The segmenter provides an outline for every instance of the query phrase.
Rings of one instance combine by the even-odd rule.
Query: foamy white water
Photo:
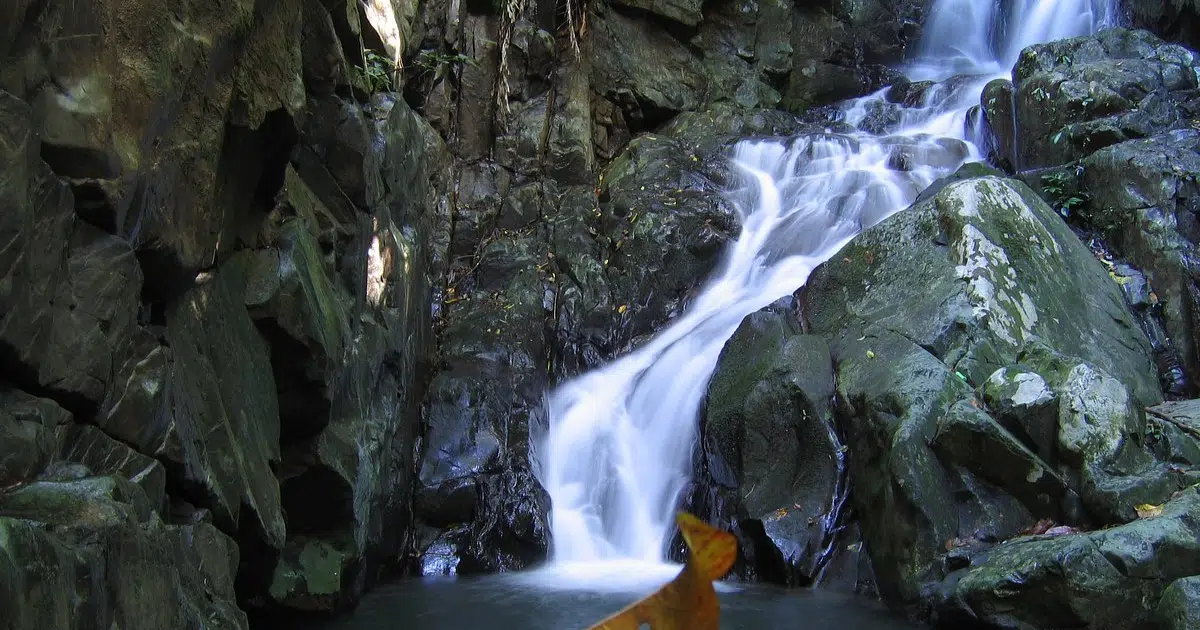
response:
[[[551,566],[529,577],[546,586],[640,589],[646,581],[664,583],[678,568],[666,563],[667,546],[674,530],[674,514],[692,470],[699,409],[722,348],[746,316],[803,286],[812,270],[831,257],[862,230],[909,206],[926,186],[965,163],[983,159],[966,119],[988,79],[1007,74],[1021,49],[1029,44],[1093,32],[1115,17],[1113,0],[1012,0],[1005,16],[997,0],[937,0],[928,21],[920,59],[905,69],[912,80],[943,80],[955,75],[974,76],[928,89],[918,105],[901,109],[885,133],[819,134],[786,141],[739,142],[731,159],[741,177],[738,186],[726,193],[741,217],[742,230],[717,271],[685,313],[645,345],[607,365],[566,382],[548,395],[549,422],[545,439],[536,446],[538,476],[553,500]],[[844,121],[857,126],[885,104],[883,91],[843,104]]]

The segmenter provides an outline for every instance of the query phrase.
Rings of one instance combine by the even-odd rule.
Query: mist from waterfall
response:
[[[547,396],[549,419],[545,439],[535,445],[538,476],[552,498],[550,585],[600,585],[607,580],[673,573],[665,558],[681,493],[691,476],[700,408],[720,353],[745,316],[801,288],[814,268],[830,258],[860,231],[909,206],[926,186],[967,162],[983,159],[967,117],[988,80],[1008,74],[1022,47],[1035,43],[1090,33],[1112,22],[1115,2],[1093,0],[936,0],[928,18],[918,58],[902,70],[912,81],[942,81],[958,74],[971,76],[930,87],[917,107],[885,103],[884,90],[843,104],[844,121],[857,127],[881,107],[900,108],[902,114],[883,133],[815,134],[789,140],[745,141],[734,146],[731,157],[739,181],[727,194],[741,219],[742,231],[688,310],[644,345],[602,367],[565,382]]]

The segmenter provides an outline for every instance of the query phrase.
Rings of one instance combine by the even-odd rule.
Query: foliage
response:
[[[637,630],[647,627],[651,630],[717,630],[719,626],[720,607],[712,582],[724,576],[732,566],[737,554],[737,540],[732,534],[712,527],[689,514],[681,512],[677,515],[677,521],[689,551],[689,559],[677,577],[658,591],[592,627],[588,630]]]
[[[441,81],[446,75],[464,64],[475,65],[475,61],[464,54],[443,52],[435,49],[425,49],[420,51],[414,61],[414,65],[426,73],[431,73],[433,82]]]
[[[1076,178],[1081,175],[1081,166],[1073,173],[1066,171],[1057,171],[1041,176],[1043,194],[1048,201],[1063,217],[1067,217],[1084,207],[1089,200],[1089,196],[1086,192],[1080,191],[1076,185]]]
[[[394,86],[394,76],[398,68],[393,61],[373,50],[363,48],[363,66],[352,68],[352,82],[355,87],[369,94],[392,91]]]

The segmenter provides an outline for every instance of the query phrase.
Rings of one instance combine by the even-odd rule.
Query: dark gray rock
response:
[[[695,26],[702,20],[702,2],[698,0],[617,0],[620,4],[639,9],[643,9],[651,13],[668,18],[689,26]]]
[[[211,525],[163,526],[139,486],[118,477],[92,477],[68,482],[34,482],[0,496],[0,603],[6,612],[6,625],[15,629],[118,627],[150,630],[161,627],[247,629],[246,616],[237,606],[233,587],[239,553],[232,540]]]
[[[1200,627],[1200,575],[1178,579],[1170,584],[1165,590],[1159,602],[1157,611],[1160,627],[1164,630],[1185,630],[1191,628]]]
[[[997,151],[1018,169],[1064,164],[1125,140],[1148,137],[1171,127],[1187,123],[1190,93],[1197,88],[1197,60],[1194,54],[1181,46],[1166,43],[1144,30],[1109,29],[1094,35],[1032,46],[1023,51],[1013,71],[1015,128],[1004,121],[1003,87],[996,85],[985,94],[985,111],[997,121],[991,128],[999,133]],[[1016,136],[1002,135],[1020,129]]]
[[[1150,138],[1126,141],[1097,151],[1083,160],[1081,184],[1089,200],[1079,213],[1081,219],[1104,236],[1115,252],[1143,271],[1152,290],[1167,333],[1182,357],[1184,368],[1193,379],[1200,371],[1200,339],[1196,339],[1194,314],[1200,294],[1196,279],[1194,243],[1200,242],[1200,186],[1196,183],[1200,170],[1200,131],[1178,130],[1155,135]]]
[[[635,20],[611,9],[603,9],[591,17],[592,47],[605,52],[592,57],[591,84],[594,91],[622,107],[625,121],[635,130],[654,129],[675,113],[699,109],[706,99],[707,81],[699,60],[680,42],[664,29],[651,22]]]
[[[1121,4],[1130,17],[1133,24],[1140,28],[1144,28],[1170,41],[1178,41],[1194,49],[1200,46],[1200,31],[1196,30],[1200,22],[1200,4],[1193,0],[1127,0]]]
[[[71,415],[52,401],[31,396],[21,391],[3,387],[0,391],[0,489],[38,477],[55,456],[57,449],[57,432],[71,423]]]
[[[283,545],[286,529],[274,468],[280,460],[278,403],[271,373],[268,349],[245,309],[244,300],[250,260],[240,254],[211,274],[169,311],[167,338],[171,350],[172,372],[165,398],[168,412],[156,422],[158,431],[116,435],[114,426],[103,427],[124,441],[183,468],[185,479],[203,489],[206,506],[212,509],[219,525],[235,531],[245,505],[268,543],[277,548]]]
[[[856,509],[883,595],[902,602],[919,599],[923,583],[936,578],[948,541],[997,540],[1012,536],[1039,518],[1081,519],[1077,494],[1085,509],[1109,520],[1125,506],[1108,489],[1123,482],[1161,501],[1171,490],[1164,466],[1155,466],[1138,446],[1145,421],[1136,407],[1160,400],[1148,342],[1132,316],[1117,285],[1056,214],[1021,183],[992,176],[951,181],[932,197],[866,231],[814,274],[800,296],[811,332],[828,338],[837,370],[838,412],[845,435]],[[1010,419],[1023,406],[1034,406],[1053,404],[1055,430],[1040,429],[1033,418],[1028,431]],[[1009,391],[1010,375],[1037,373],[1057,400],[1055,404],[1029,392]],[[1046,346],[1077,355],[1024,368],[1015,365],[1044,355]],[[973,388],[988,392],[982,399],[997,402],[994,419]],[[1106,471],[1127,458],[1132,462],[1122,473]],[[1135,518],[1131,507],[1119,520]]]
[[[5,270],[0,295],[0,363],[23,384],[53,392],[76,409],[90,411],[97,406],[114,379],[113,366],[120,363],[119,348],[135,329],[142,274],[127,243],[73,217],[74,199],[66,183],[54,176],[39,156],[30,108],[11,94],[0,92],[0,118],[4,134],[1,160],[6,174],[1,224],[0,267]]]
[[[1156,439],[1160,457],[1165,461],[1194,469],[1200,469],[1200,401],[1194,400],[1170,401],[1146,409],[1150,437]]]
[[[90,473],[103,476],[112,475],[122,477],[138,485],[144,493],[150,506],[161,515],[165,513],[167,499],[166,492],[166,473],[161,463],[112,438],[94,426],[84,425],[73,425],[60,429],[60,456],[63,460],[84,465]]]
[[[755,548],[744,550],[743,556],[754,559],[754,571],[760,578],[790,584],[812,584],[830,559],[830,547],[841,523],[846,496],[844,456],[831,408],[834,393],[833,368],[825,341],[817,336],[801,335],[795,313],[767,310],[749,315],[726,345],[710,385],[702,428],[705,467],[713,485],[734,490],[736,494],[725,519],[733,518],[746,533],[761,531],[761,537],[751,537]]]
[[[782,90],[782,105],[788,110],[798,112],[844,99],[860,96],[896,82],[900,77],[888,69],[915,52],[927,2],[908,0],[890,2],[879,0],[796,5],[790,30],[791,67]]]
[[[1192,487],[1164,505],[1161,514],[1105,530],[1080,534],[1024,537],[1007,541],[971,558],[971,566],[951,575],[946,581],[938,605],[937,616],[939,623],[948,627],[965,623],[982,627],[1009,628],[1053,628],[1078,627],[1139,630],[1159,627],[1154,616],[1157,608],[1170,619],[1186,619],[1185,584],[1166,589],[1175,580],[1194,574],[1200,566],[1200,491]]]

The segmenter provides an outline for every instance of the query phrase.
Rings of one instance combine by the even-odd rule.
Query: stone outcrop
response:
[[[1162,364],[1160,368],[1178,395],[1195,395],[1195,376],[1200,368],[1193,321],[1197,293],[1190,250],[1198,237],[1194,225],[1195,120],[1200,114],[1200,62],[1195,53],[1179,45],[1167,43],[1146,31],[1111,29],[1095,35],[1035,46],[1024,51],[1014,71],[1014,83],[999,80],[989,85],[982,99],[986,116],[997,136],[996,151],[1012,168],[1033,169],[1025,178],[1075,224],[1104,238],[1115,254],[1144,272],[1149,285],[1144,297],[1134,296],[1154,318],[1148,325]]]
[[[783,303],[751,315],[728,343],[710,387],[704,429],[701,505],[740,531],[744,576],[796,583],[820,583],[878,593],[948,628],[976,623],[991,627],[1150,627],[1168,585],[1200,568],[1193,554],[1197,441],[1194,404],[1162,401],[1152,346],[1117,282],[1060,217],[1023,183],[970,166],[932,186],[914,206],[868,229],[815,272],[799,294],[801,319]]]

